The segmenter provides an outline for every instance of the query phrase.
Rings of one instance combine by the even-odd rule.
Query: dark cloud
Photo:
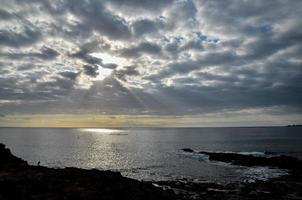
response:
[[[60,54],[57,51],[51,48],[45,46],[39,51],[41,52],[37,52],[21,53],[0,53],[0,56],[2,56],[6,57],[10,59],[14,59],[31,58],[38,58],[44,60],[51,60],[57,57]]]
[[[136,66],[128,66],[124,67],[124,68],[120,70],[116,70],[114,73],[117,78],[121,80],[126,81],[126,77],[129,76],[136,76],[140,75],[139,71],[138,71]]]
[[[165,24],[163,20],[161,19],[152,20],[146,19],[143,19],[135,21],[132,25],[134,32],[135,35],[137,36],[141,36],[141,35],[153,33],[158,31],[159,30],[164,28]]]
[[[75,1],[70,1],[69,10],[74,14],[81,19],[81,23],[90,28],[92,28],[109,37],[113,39],[125,39],[130,37],[131,35],[127,22],[123,19],[107,11],[102,2],[103,1],[90,0],[85,2],[79,1],[73,2]]]
[[[201,40],[191,40],[189,41],[183,45],[179,47],[179,49],[180,51],[193,50],[201,51],[205,49],[204,48]]]
[[[194,71],[203,69],[209,66],[212,66],[224,64],[230,66],[228,65],[233,65],[244,62],[246,61],[237,59],[236,54],[233,52],[225,51],[227,52],[209,53],[202,56],[196,60],[191,60],[183,62],[176,62],[169,64],[163,68],[164,69],[157,74],[150,75],[152,76],[148,77],[153,80],[161,80],[161,79],[170,77],[174,75],[181,74],[186,74],[191,72]]]
[[[138,57],[145,53],[146,54],[152,54],[150,55],[158,54],[158,55],[160,54],[162,49],[161,48],[159,45],[148,42],[143,42],[138,45],[133,47],[132,47],[120,50],[121,55],[125,57]]]
[[[65,30],[58,26],[54,25],[58,30],[63,31],[67,34],[76,37],[76,35],[86,36],[91,35],[92,32],[95,31],[112,39],[126,39],[131,37],[131,33],[127,23],[124,19],[114,14],[107,10],[104,4],[107,1],[95,0],[82,1],[80,0],[71,0],[55,1],[55,2],[47,0],[41,1],[33,0],[29,1],[19,0],[19,3],[26,4],[31,3],[40,5],[40,8],[59,19],[67,13],[71,13],[76,16],[77,20],[72,22],[71,24],[67,22],[63,23],[64,19],[60,20],[60,23],[72,30]]]
[[[144,1],[138,0],[111,0],[110,3],[113,3],[119,6],[124,6],[129,7],[140,8],[146,10],[153,10],[162,9],[166,6],[171,5],[171,2],[172,4],[173,0],[148,0]]]
[[[102,59],[92,56],[88,53],[91,53],[86,51],[86,50],[81,50],[73,54],[70,54],[71,57],[73,57],[81,59],[85,62],[89,64],[93,64],[91,65],[98,64],[102,64]]]
[[[101,66],[104,68],[111,69],[115,69],[119,66],[116,64],[112,63],[104,64],[104,62]]]
[[[0,10],[0,20],[7,20],[13,18],[13,15],[9,12],[5,10],[1,9]]]
[[[84,72],[85,74],[92,77],[96,77],[99,73],[98,70],[98,66],[96,65],[91,66],[93,65],[85,65],[83,66]]]
[[[59,75],[61,75],[63,77],[73,80],[74,80],[81,74],[79,72],[75,73],[77,72],[66,71],[62,71],[64,72],[60,72]]]
[[[18,47],[26,45],[29,45],[38,41],[41,37],[41,33],[37,30],[32,28],[26,27],[25,26],[23,32],[19,33],[12,30],[4,29],[0,30],[0,45],[2,45],[14,47]]]

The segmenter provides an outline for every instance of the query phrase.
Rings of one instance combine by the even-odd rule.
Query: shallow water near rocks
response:
[[[270,128],[147,128],[125,129],[66,129],[36,128],[0,128],[0,142],[5,144],[11,149],[13,154],[26,160],[31,164],[38,164],[53,167],[66,167],[93,168],[120,171],[123,175],[140,180],[186,180],[224,182],[263,180],[282,175],[287,171],[262,167],[243,167],[217,162],[209,162],[205,156],[194,154],[189,154],[181,151],[182,148],[191,148],[205,151],[238,152],[245,154],[255,153],[260,154],[266,151],[302,158],[302,128],[274,127]]]

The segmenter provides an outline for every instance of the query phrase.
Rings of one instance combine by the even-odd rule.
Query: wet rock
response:
[[[171,187],[172,189],[175,188],[179,191],[181,191],[179,194],[180,198],[185,199],[200,199],[205,200],[232,199],[249,200],[253,199],[264,200],[275,200],[282,199],[284,200],[301,199],[302,184],[302,180],[301,175],[293,173],[290,175],[271,179],[267,181],[257,181],[253,183],[235,183],[227,184],[223,185],[214,183],[194,182],[165,181],[158,182],[157,185],[163,185]]]
[[[193,153],[195,151],[189,148],[183,148],[182,150],[185,152]]]
[[[282,169],[298,169],[302,168],[302,161],[296,158],[288,156],[280,155],[282,156],[266,157],[262,157],[250,155],[244,155],[233,153],[216,153],[200,152],[209,156],[209,160],[219,161],[224,162],[231,163],[235,165],[248,166],[248,167],[255,166],[261,166],[276,167]]]
[[[219,152],[213,152],[201,151],[197,153],[208,155],[209,156],[209,160],[230,163],[235,165],[248,166],[246,167],[259,166],[276,167],[282,169],[292,169],[297,170],[302,169],[302,161],[296,158],[288,156],[283,155],[269,156],[271,157],[261,156],[247,155],[235,153]],[[185,149],[181,149],[185,152],[189,152],[190,153],[195,152],[194,150],[187,148],[183,148]]]
[[[236,182],[224,185],[212,183],[183,183],[181,184],[173,182],[162,182],[158,184],[169,185],[171,188],[175,187],[180,190],[182,189],[186,191],[182,193],[182,197],[186,199],[206,199],[210,200],[217,199],[235,199],[248,200],[252,199],[267,200],[272,200],[283,199],[287,200],[294,199],[302,199],[302,165],[302,161],[296,158],[287,156],[260,156],[246,155],[234,153],[198,152],[202,154],[208,155],[210,160],[225,162],[237,165],[248,166],[262,166],[275,167],[288,170],[289,174],[276,178],[272,178],[264,181],[260,180],[256,180],[255,182]]]

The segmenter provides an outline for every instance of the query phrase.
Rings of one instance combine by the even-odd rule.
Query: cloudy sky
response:
[[[147,117],[150,123],[162,125],[163,121],[170,119],[170,123],[201,126],[242,125],[278,125],[302,122],[302,0],[135,0],[0,0],[0,125],[12,125],[12,119],[24,120],[45,117],[46,122],[51,116],[58,116],[62,119],[78,118],[88,120],[87,116],[102,116],[118,123],[126,124],[130,121]],[[98,118],[92,118],[93,123],[98,123]],[[159,122],[153,119],[164,120]]]

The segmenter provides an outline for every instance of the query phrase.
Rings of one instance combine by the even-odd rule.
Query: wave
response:
[[[249,155],[254,156],[260,156],[265,157],[271,155],[278,155],[278,153],[272,152],[250,151],[200,151],[194,150],[187,148],[183,149],[181,149],[183,153],[190,155],[196,156],[209,157],[209,154],[235,154],[249,156]]]

